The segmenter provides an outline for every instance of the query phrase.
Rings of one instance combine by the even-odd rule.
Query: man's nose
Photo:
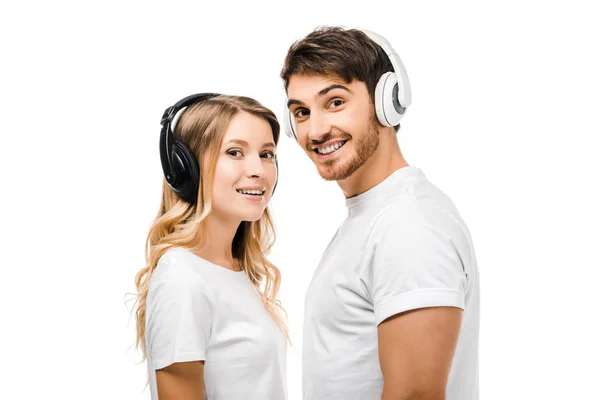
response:
[[[331,125],[328,118],[320,113],[312,113],[308,121],[308,137],[309,141],[320,142],[326,135],[330,133],[331,129]]]

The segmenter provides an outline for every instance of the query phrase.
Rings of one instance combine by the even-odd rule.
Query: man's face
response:
[[[354,81],[348,84],[336,77],[308,75],[293,75],[289,81],[287,92],[289,101],[288,106],[294,118],[298,142],[317,167],[319,173],[325,180],[342,180],[348,178],[365,163],[378,147],[379,143],[378,124],[375,118],[373,105],[364,82]]]

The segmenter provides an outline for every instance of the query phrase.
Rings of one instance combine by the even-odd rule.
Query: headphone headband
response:
[[[364,33],[374,42],[382,48],[388,57],[391,63],[398,82],[398,100],[401,106],[406,108],[412,104],[412,97],[407,72],[399,56],[388,41],[382,36],[367,30],[360,30]]]

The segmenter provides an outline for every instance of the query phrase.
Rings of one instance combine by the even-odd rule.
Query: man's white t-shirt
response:
[[[446,400],[478,400],[479,275],[470,234],[451,200],[428,180],[419,168],[405,167],[396,171],[381,183],[364,193],[346,200],[348,215],[329,244],[313,277],[306,296],[303,344],[303,399],[308,400],[377,400],[381,398],[383,381],[378,354],[378,325],[391,316],[413,309],[437,306],[457,307],[463,309],[461,329],[446,388]]]
[[[146,334],[147,360],[152,400],[158,399],[155,371],[173,363],[204,360],[205,399],[210,400],[281,400],[287,398],[286,368],[286,338],[265,308],[259,294],[254,288],[245,272],[236,272],[211,263],[199,257],[187,249],[175,248],[169,250],[160,258],[151,278],[146,307]]]

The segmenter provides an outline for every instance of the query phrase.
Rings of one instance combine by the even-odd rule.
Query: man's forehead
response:
[[[287,92],[288,98],[303,97],[313,97],[319,93],[322,90],[332,85],[342,85],[348,88],[349,84],[339,77],[334,75],[329,76],[327,75],[314,75],[298,74],[292,76],[289,81]]]

